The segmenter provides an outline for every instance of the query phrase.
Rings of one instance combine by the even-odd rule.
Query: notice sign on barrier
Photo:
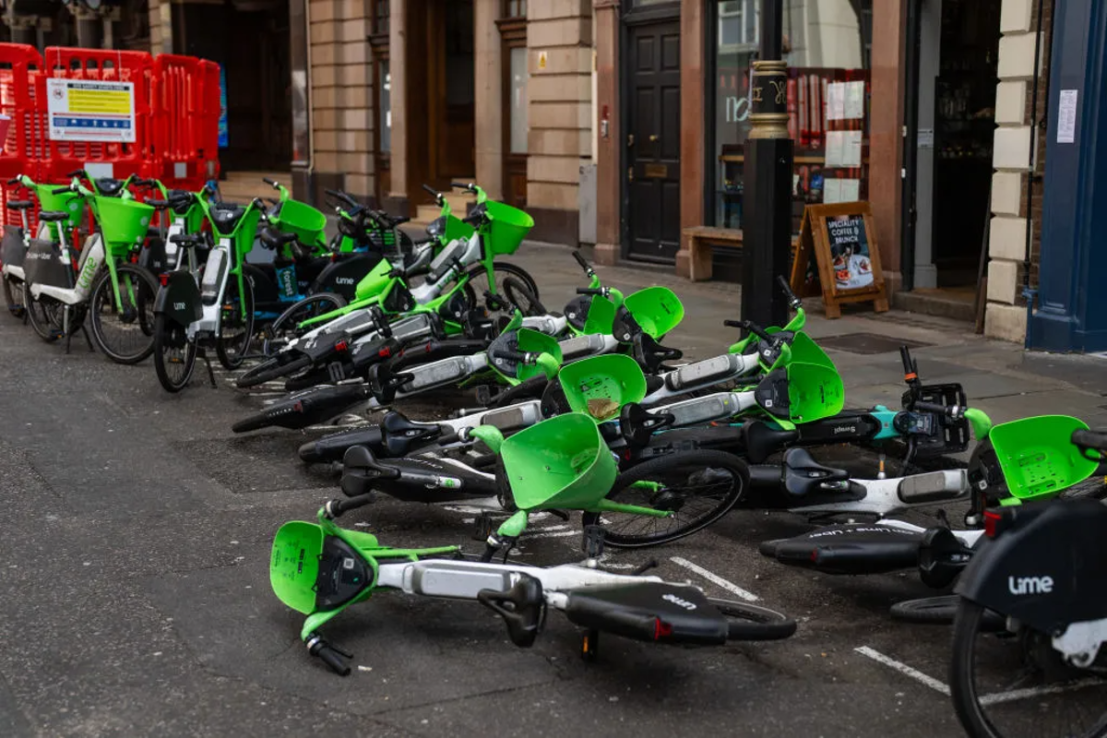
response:
[[[50,77],[47,81],[47,93],[51,140],[62,141],[136,142],[134,91],[133,82],[88,81]]]

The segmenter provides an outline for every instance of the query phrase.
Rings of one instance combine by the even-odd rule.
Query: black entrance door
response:
[[[680,46],[678,21],[630,27],[627,66],[628,82],[627,119],[627,184],[626,221],[629,233],[629,258],[672,263],[679,248],[680,104]]]

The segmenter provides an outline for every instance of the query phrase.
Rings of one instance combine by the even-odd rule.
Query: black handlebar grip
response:
[[[474,213],[460,220],[465,223],[475,226],[479,225],[484,216],[483,209],[482,211]]]
[[[537,359],[538,353],[518,352],[510,350],[503,350],[496,353],[501,356],[521,364],[533,364]]]
[[[915,366],[911,356],[909,348],[905,345],[901,345],[900,348],[901,360],[904,368],[905,376],[908,380],[912,379],[911,375],[915,373]]]
[[[793,305],[799,305],[801,302],[792,290],[788,282],[783,275],[778,275],[777,278],[778,283],[789,303]]]
[[[70,172],[65,175],[67,177],[73,177],[86,176],[85,170],[81,169],[77,169]]]
[[[1103,453],[1107,453],[1107,432],[1088,430],[1074,430],[1071,435],[1071,442],[1083,451],[1087,450],[1091,450]]]
[[[957,408],[939,404],[920,401],[916,401],[913,405],[913,409],[917,411],[933,413],[944,415],[952,415]]]
[[[371,492],[366,494],[356,496],[346,499],[335,499],[325,504],[325,511],[330,518],[334,519],[351,510],[356,509],[370,503],[374,495]]]
[[[320,644],[313,648],[313,654],[323,660],[326,665],[333,671],[341,676],[348,676],[351,671],[350,667],[339,653],[329,646],[324,644]]]
[[[442,436],[438,440],[438,444],[441,446],[445,446],[460,440],[460,436],[457,430],[451,430],[451,431]]]
[[[8,184],[11,185],[15,185],[20,183],[20,177],[16,176],[18,177],[13,177],[12,179],[8,180]]]
[[[576,293],[583,295],[592,295],[601,296],[605,293],[602,289],[594,288],[576,288]]]
[[[268,178],[263,177],[262,180],[265,183],[277,189],[278,184],[275,180]]]
[[[72,191],[70,187],[66,186],[68,187],[63,187],[52,190],[52,195],[61,195]]]
[[[591,267],[578,250],[574,250],[572,254],[574,258],[580,266],[586,273],[590,272]]]
[[[744,328],[742,321],[725,319],[723,323],[725,327],[736,328],[740,329]]]
[[[441,195],[438,191],[428,185],[424,183],[422,184],[422,188],[437,199]]]
[[[739,323],[741,327],[756,335],[759,338],[766,341],[772,341],[772,336],[766,332],[763,328],[754,322],[749,320],[741,320]]]
[[[456,182],[451,182],[450,185],[453,189],[454,188],[470,191],[473,189],[473,185],[464,183]]]

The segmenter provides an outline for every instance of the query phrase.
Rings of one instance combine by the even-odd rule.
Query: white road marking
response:
[[[757,602],[760,598],[752,593],[696,564],[688,560],[681,557],[670,557],[672,562],[693,572],[722,588],[732,593],[749,602]]]
[[[856,652],[901,673],[942,694],[949,696],[951,691],[948,685],[921,672],[903,663],[890,658],[867,646],[855,647]]]
[[[1049,694],[1056,694],[1096,686],[1105,687],[1107,683],[1100,679],[1093,678],[1063,685],[1021,689],[986,695],[980,698],[980,704],[986,706],[1036,697]]]

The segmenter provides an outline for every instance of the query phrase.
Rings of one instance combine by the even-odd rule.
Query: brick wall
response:
[[[1046,143],[1045,119],[1048,103],[1050,0],[1003,0],[996,106],[996,122],[992,203],[993,217],[990,230],[987,305],[985,332],[990,336],[1020,342],[1025,339],[1026,325],[1025,300],[1022,296],[1023,270],[1027,230],[1031,232],[1031,285],[1036,283],[1040,236],[1041,209]],[[1032,175],[1030,161],[1032,144],[1035,152],[1032,204],[1028,207],[1027,186]],[[1035,47],[1041,31],[1040,69],[1036,84],[1034,77]],[[1036,86],[1037,90],[1037,136],[1033,134],[1031,115]],[[1039,3],[1043,3],[1042,28],[1038,28]]]
[[[372,108],[374,75],[367,38],[369,31],[369,3],[364,0],[309,0],[312,113],[313,137],[313,164],[316,175],[325,186],[342,188],[355,197],[365,197],[374,194],[372,145],[375,120]]]
[[[527,41],[529,50],[528,115],[529,122],[527,208],[536,218],[533,238],[577,245],[579,238],[579,199],[580,165],[590,161],[592,154],[592,3],[588,0],[545,0],[528,3]]]

